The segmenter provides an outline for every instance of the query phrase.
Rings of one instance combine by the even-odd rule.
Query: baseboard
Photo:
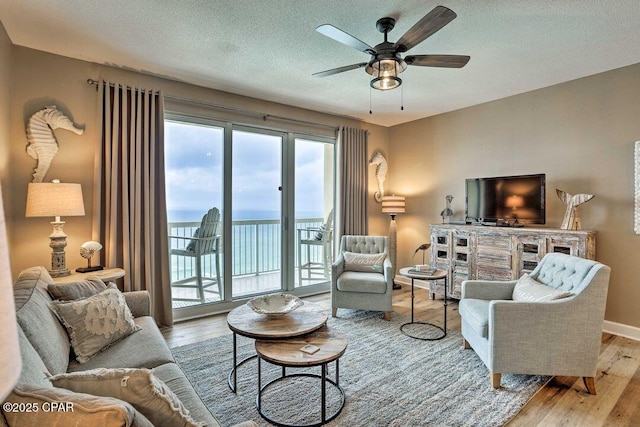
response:
[[[640,341],[640,328],[605,320],[603,326],[603,332],[625,337],[633,340]],[[395,277],[394,283],[401,285],[411,286],[411,279],[397,274]],[[428,285],[427,282],[419,280],[415,280],[414,286],[420,288],[428,289]]]
[[[640,328],[632,326],[609,321],[605,320],[603,326],[603,332],[621,336],[638,341],[640,341]]]

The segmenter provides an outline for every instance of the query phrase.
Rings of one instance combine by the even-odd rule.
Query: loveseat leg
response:
[[[335,317],[333,318],[337,317],[337,308],[332,308],[332,317]]]
[[[463,339],[463,345],[464,349],[471,349],[471,347],[468,341],[464,338]]]
[[[494,388],[499,388],[501,383],[501,373],[495,373],[491,372],[490,375],[491,382],[491,386]]]
[[[391,313],[390,311],[386,311],[385,313],[384,311],[384,318],[386,321],[390,321],[391,319]]]
[[[593,377],[583,377],[583,380],[586,388],[589,393],[593,395],[596,395],[595,378]]]

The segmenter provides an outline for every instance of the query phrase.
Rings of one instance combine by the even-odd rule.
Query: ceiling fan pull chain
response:
[[[372,89],[373,88],[369,87],[370,93],[370,107],[369,114],[372,115]]]
[[[404,86],[401,86],[401,111],[404,111]]]

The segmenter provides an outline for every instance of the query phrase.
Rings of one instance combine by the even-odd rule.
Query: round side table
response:
[[[400,269],[400,274],[411,279],[411,322],[406,323],[401,326],[400,329],[402,333],[412,338],[427,341],[434,341],[442,339],[446,336],[447,318],[447,275],[446,271],[437,269],[427,272],[420,272],[415,270],[411,267],[408,267]],[[443,327],[428,322],[416,321],[414,319],[414,301],[415,297],[414,288],[414,280],[423,280],[427,281],[438,280],[444,280],[444,296],[443,300],[444,314],[444,322]],[[415,324],[426,325],[440,330],[442,334],[436,337],[430,338],[419,337],[408,333],[404,330],[407,326]]]
[[[311,334],[300,337],[289,338],[281,340],[256,340],[255,347],[258,358],[258,393],[256,399],[256,405],[259,413],[266,421],[277,426],[288,427],[314,427],[323,425],[336,418],[343,409],[345,402],[345,392],[339,384],[339,359],[347,349],[347,341],[343,334],[325,326]],[[294,425],[276,420],[264,413],[262,405],[262,396],[266,389],[274,384],[294,377],[308,377],[320,379],[321,404],[319,421],[314,423],[302,425]],[[261,384],[261,364],[262,360],[282,367],[282,375],[264,385]],[[328,383],[338,391],[340,398],[339,407],[331,414],[327,415],[326,388]],[[320,366],[321,370],[320,374],[306,373],[286,374],[286,367],[297,368]],[[335,380],[327,378],[327,367],[330,362],[335,362]],[[313,346],[317,348],[315,352],[309,353],[302,351],[306,346]],[[294,396],[298,391],[294,389],[290,391]]]

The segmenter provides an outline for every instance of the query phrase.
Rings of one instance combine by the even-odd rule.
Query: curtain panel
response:
[[[164,108],[162,94],[156,91],[128,87],[103,81],[98,84],[100,146],[96,153],[95,169],[94,210],[96,217],[93,228],[93,238],[103,243],[102,257],[106,266],[123,268],[126,272],[124,284],[124,291],[146,290],[150,293],[152,304],[152,314],[158,324],[169,325],[173,323],[171,301],[164,171]]]
[[[367,207],[368,187],[368,134],[366,130],[344,127],[340,127],[338,138],[338,208],[336,241],[339,242],[342,235],[368,235],[368,211]]]

